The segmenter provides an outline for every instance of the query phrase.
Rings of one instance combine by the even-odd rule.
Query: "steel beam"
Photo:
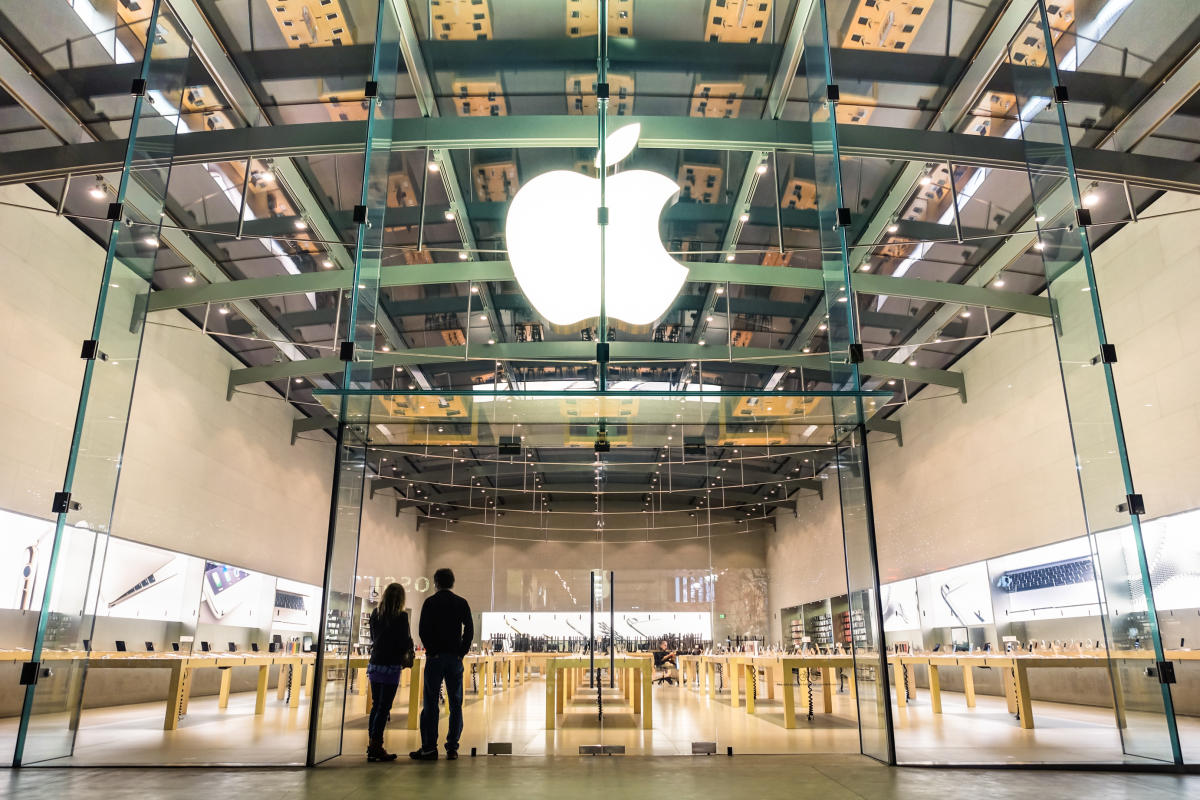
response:
[[[394,120],[392,145],[394,150],[491,148],[592,147],[595,143],[594,125],[584,116],[512,116],[415,119]],[[281,157],[362,152],[366,123],[350,121],[198,132],[177,136],[174,164],[191,164],[251,157]],[[1018,141],[950,132],[911,130],[874,126],[846,126],[839,134],[841,156],[916,161],[952,161],[963,166],[1026,170],[1023,144]],[[804,154],[812,152],[809,123],[777,120],[707,119],[684,117],[629,117],[643,126],[639,147],[650,148],[758,151],[778,149]],[[1083,179],[1128,179],[1133,185],[1200,194],[1200,163],[1087,148],[1074,148],[1077,171]],[[122,148],[119,140],[0,153],[0,184],[27,183],[73,174],[102,172],[120,168]],[[135,165],[157,165],[148,154]],[[151,136],[141,153],[154,153]],[[1046,166],[1048,173],[1062,172],[1060,167]]]
[[[828,354],[808,354],[759,348],[739,348],[736,352],[738,357],[730,362],[723,347],[678,343],[650,342],[612,342],[611,363],[627,363],[701,361],[732,363],[754,363],[766,365],[804,366],[815,374],[822,371],[822,362],[828,362]],[[492,345],[477,345],[471,349],[469,360],[589,363],[594,361],[595,353],[593,343],[578,341],[499,343]],[[229,377],[228,389],[231,394],[239,385],[330,373],[342,369],[343,363],[337,357],[322,357],[299,362],[282,363],[232,370]],[[872,360],[868,360],[859,366],[864,375],[887,379],[895,378],[917,383],[931,383],[955,389],[965,398],[965,384],[961,373]],[[417,350],[375,354],[374,363],[377,368],[384,369],[415,363],[463,361],[468,359],[465,347],[434,347]]]

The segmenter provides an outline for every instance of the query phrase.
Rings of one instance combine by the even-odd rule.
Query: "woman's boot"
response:
[[[370,740],[367,751],[367,758],[368,762],[384,762],[396,760],[397,754],[388,753],[384,748],[382,738]]]

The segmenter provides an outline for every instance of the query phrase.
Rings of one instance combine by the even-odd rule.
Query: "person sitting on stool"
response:
[[[677,669],[677,652],[670,650],[667,640],[662,640],[658,650],[654,651],[655,681],[660,682],[665,681],[672,684],[676,683]]]

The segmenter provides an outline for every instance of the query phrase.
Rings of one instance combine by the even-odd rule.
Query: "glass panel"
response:
[[[96,342],[96,357],[87,361],[63,489],[70,503],[59,510],[41,614],[31,660],[44,662],[38,684],[27,687],[15,761],[28,764],[70,755],[73,749],[99,582],[98,565],[103,562],[117,487],[128,417],[143,336],[146,300],[160,247],[157,230],[170,174],[170,166],[130,169],[129,164],[153,158],[168,165],[179,120],[183,77],[189,65],[190,45],[168,9],[157,1],[149,12],[131,21],[120,33],[132,36],[119,46],[128,54],[141,50],[139,77],[145,81],[145,94],[135,97],[125,164],[115,199],[120,218],[112,223],[91,338]]]
[[[848,607],[862,753],[890,764],[896,760],[888,697],[887,666],[878,602],[879,590],[863,402],[857,391],[862,387],[858,364],[863,358],[858,321],[858,299],[853,292],[845,229],[852,223],[844,197],[837,128],[843,123],[841,105],[833,87],[837,82],[832,72],[825,0],[816,0],[805,33],[806,82],[812,124],[814,168],[826,312],[828,316],[829,369],[833,389],[847,393],[831,399],[849,596]]]
[[[369,407],[360,397],[343,396],[334,414],[339,420],[329,536],[326,555],[321,632],[316,660],[316,680],[309,743],[309,763],[319,763],[341,754],[348,690],[352,675],[351,645],[356,611],[355,596],[356,571],[363,496],[367,465],[367,431],[364,419]],[[399,25],[390,1],[380,0],[375,11],[374,56],[369,76],[364,76],[364,86],[376,90],[367,103],[367,125],[361,194],[364,217],[358,220],[354,270],[347,313],[347,335],[340,346],[350,351],[340,353],[346,362],[340,384],[345,389],[372,387],[377,344],[379,280],[391,168],[391,121],[395,118],[397,74],[400,68]]]
[[[1009,46],[1009,60],[1024,66],[1013,73],[1032,190],[1040,224],[1040,249],[1054,311],[1056,341],[1069,416],[1086,523],[1101,574],[1108,644],[1118,718],[1126,754],[1175,763],[1181,758],[1169,684],[1160,683],[1150,661],[1165,661],[1141,527],[1139,503],[1129,464],[1111,364],[1102,352],[1107,343],[1085,218],[1081,219],[1076,209],[1087,215],[1074,170],[1063,105],[1053,102],[1059,79],[1054,59],[1042,58],[1041,65],[1025,57],[1028,39],[1020,35]],[[1040,53],[1054,52],[1052,24],[1044,3],[1040,0],[1028,24],[1041,38]]]

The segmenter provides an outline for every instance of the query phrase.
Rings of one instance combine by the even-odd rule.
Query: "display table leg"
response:
[[[751,715],[755,713],[756,705],[756,698],[757,668],[753,663],[748,663],[743,666],[743,675],[746,687],[746,700],[745,705],[746,713]]]
[[[906,684],[903,676],[904,672],[902,664],[897,661],[892,666],[895,691],[898,707],[907,707],[907,698],[905,690]]]
[[[297,670],[291,668],[286,664],[280,664],[279,667],[280,670],[277,682],[276,697],[277,700],[283,700],[287,689],[287,685],[285,681],[285,671],[295,672]]]
[[[936,714],[942,714],[939,667],[931,663],[928,667],[929,675],[929,687],[931,710]]]
[[[784,671],[782,690],[783,698],[785,722],[785,729],[795,729],[797,726],[796,720],[795,697],[795,688],[792,679],[792,671],[789,669]]]
[[[408,730],[417,730],[419,726],[420,705],[423,687],[423,662],[418,660],[412,669],[409,684],[409,696],[407,726]]]
[[[302,689],[301,683],[303,674],[305,670],[303,663],[298,663],[292,666],[289,676],[288,703],[290,708],[298,708]],[[311,695],[311,683],[312,677],[310,674],[309,694]],[[282,686],[282,679],[280,682]]]
[[[642,728],[645,730],[651,730],[653,725],[652,714],[652,670],[648,667],[641,667],[637,670],[640,674],[642,689],[642,699],[640,711],[642,722]]]
[[[258,671],[256,689],[255,715],[260,715],[265,712],[267,692],[269,683],[270,665],[259,665]]]
[[[194,672],[193,668],[187,667],[184,670],[182,695],[180,708],[182,713],[186,714],[188,710],[190,699],[190,690]]]
[[[1018,664],[1016,668],[1016,691],[1022,729],[1034,729],[1034,724],[1032,710],[1032,702],[1028,682],[1028,672],[1023,664]]]
[[[227,709],[231,686],[232,668],[219,669],[220,674],[220,678],[218,702],[218,709]]]
[[[836,679],[835,669],[827,667],[822,670],[823,683],[822,692],[824,713],[829,714],[833,714],[833,690]]]
[[[1015,667],[1013,668],[1003,668],[1002,673],[1004,689],[1008,712],[1015,714],[1018,708],[1016,696],[1014,673]]]
[[[767,683],[767,698],[771,700],[776,700],[776,684],[775,675],[777,666],[768,666],[764,668],[764,677]]]
[[[556,715],[562,707],[562,695],[561,682],[556,680],[557,670],[550,668],[544,670],[546,678],[545,692],[546,708],[545,726],[548,731],[556,728]]]
[[[741,704],[740,690],[740,669],[732,658],[727,663],[729,668],[727,669],[730,685],[731,706],[736,708]]]
[[[311,698],[313,696],[315,683],[316,670],[315,663],[306,666],[304,683],[306,691],[306,695]]]
[[[164,721],[164,730],[176,730],[178,726],[178,715],[183,699],[183,693],[185,689],[185,670],[182,664],[171,666],[168,693],[167,691],[166,710]]]
[[[968,664],[962,665],[962,677],[967,708],[976,708],[976,700],[972,666]]]

